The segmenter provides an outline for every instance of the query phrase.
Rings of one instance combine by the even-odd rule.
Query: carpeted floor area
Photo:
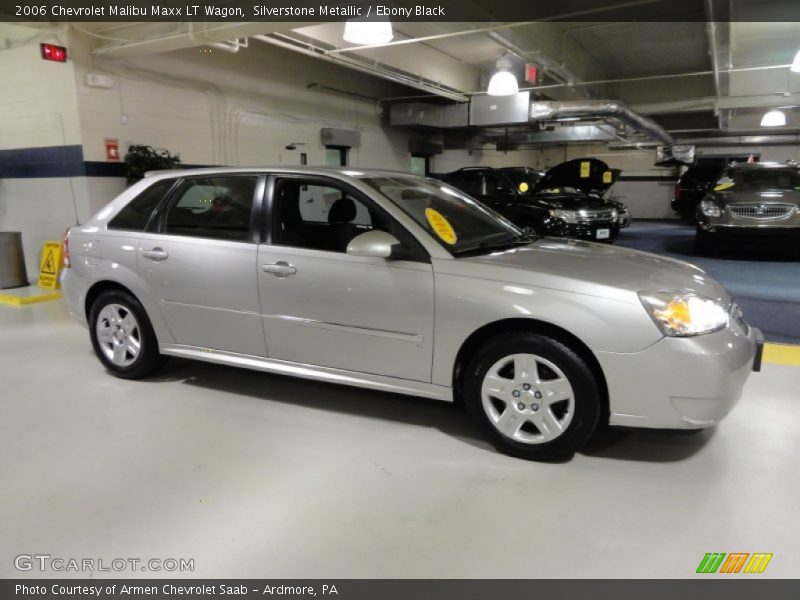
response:
[[[795,248],[759,245],[752,244],[747,247],[725,246],[713,257],[697,256],[694,251],[694,226],[675,221],[642,221],[634,221],[630,228],[623,230],[617,243],[624,246],[670,256],[696,264],[725,285],[744,312],[746,319],[753,325],[761,329],[767,341],[790,343],[800,343],[800,244]]]

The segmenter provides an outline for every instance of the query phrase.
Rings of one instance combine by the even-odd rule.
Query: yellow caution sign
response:
[[[429,224],[438,237],[447,244],[454,245],[457,241],[457,237],[453,228],[447,219],[440,213],[434,209],[430,208],[426,208],[425,214]]]
[[[613,176],[612,172],[607,170],[603,173],[602,182],[605,184],[611,184],[613,180]]]
[[[59,286],[58,276],[61,266],[61,243],[54,241],[46,241],[43,245],[38,283],[39,287],[50,289],[57,289]]]
[[[580,161],[580,178],[586,178],[590,177],[591,162],[587,161]]]

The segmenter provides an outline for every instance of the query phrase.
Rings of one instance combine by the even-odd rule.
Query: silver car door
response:
[[[258,282],[256,277],[258,246],[252,234],[253,210],[263,192],[264,178],[253,175],[209,175],[187,178],[181,183],[160,216],[156,232],[144,233],[139,241],[137,261],[138,270],[148,285],[177,344],[226,351],[255,356],[267,356],[259,313]]]
[[[376,208],[367,198],[359,197],[339,182],[297,177],[277,177],[272,196],[271,242],[260,245],[258,255],[262,318],[270,358],[300,363],[428,382],[431,377],[434,298],[432,266],[424,260],[393,260],[348,255],[345,251],[349,239],[374,227],[386,228],[388,216],[376,213]]]

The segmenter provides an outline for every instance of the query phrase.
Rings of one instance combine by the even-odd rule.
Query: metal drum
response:
[[[0,289],[19,287],[29,285],[26,270],[22,245],[22,238],[20,232],[4,232],[0,231]]]

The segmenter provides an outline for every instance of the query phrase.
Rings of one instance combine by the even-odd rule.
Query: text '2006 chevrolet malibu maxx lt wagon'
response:
[[[645,253],[586,242],[527,236],[508,221],[456,189],[438,181],[398,172],[325,169],[258,168],[177,171],[155,174],[132,186],[87,222],[68,231],[63,286],[72,315],[88,327],[95,353],[110,372],[122,378],[145,378],[169,355],[449,401],[461,400],[499,450],[532,460],[569,456],[583,445],[599,423],[650,428],[700,429],[716,424],[738,401],[749,373],[760,367],[761,334],[747,324],[724,288],[693,265]]]

